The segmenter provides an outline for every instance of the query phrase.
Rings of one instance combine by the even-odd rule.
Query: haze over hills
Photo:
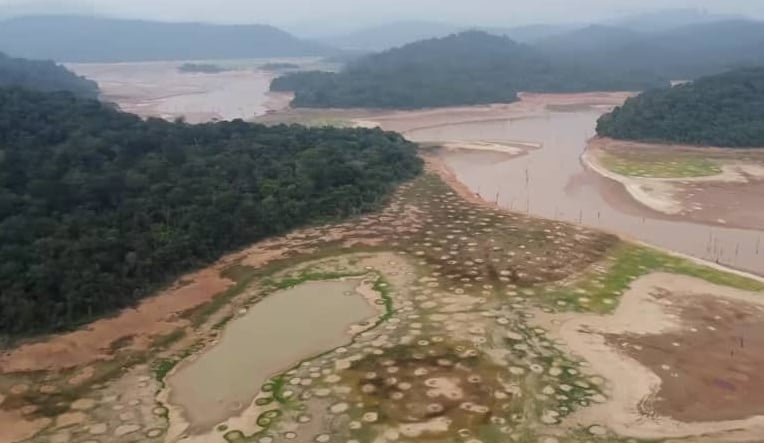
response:
[[[52,15],[14,18],[0,23],[0,50],[14,56],[38,59],[50,59],[63,62],[117,62],[163,60],[218,59],[265,57],[326,55],[334,52],[330,49],[317,43],[299,39],[283,31],[268,25],[218,25],[194,23],[171,23],[76,16],[58,16]]]
[[[613,49],[644,39],[647,35],[627,28],[602,25],[591,25],[586,27],[540,39],[534,42],[534,46],[551,54],[564,56],[572,52],[593,52]]]
[[[49,92],[58,91],[68,91],[79,97],[96,98],[99,92],[98,85],[92,81],[76,75],[62,66],[50,61],[30,60],[10,57],[0,52],[0,87],[19,87],[32,90]]]
[[[438,39],[426,40],[362,58],[352,63],[340,73],[311,72],[288,74],[272,82],[272,89],[278,91],[296,91],[293,105],[307,107],[353,107],[414,108],[511,102],[517,100],[517,92],[563,92],[637,90],[668,85],[668,81],[655,76],[615,69],[605,70],[588,68],[578,64],[558,62],[548,57],[533,47],[515,42],[508,38],[477,31],[470,31]]]
[[[470,30],[479,30],[498,35],[505,35],[514,40],[523,43],[558,34],[575,28],[575,25],[546,25],[542,24],[513,27],[491,27],[471,26],[423,21],[411,21],[407,22],[394,22],[360,29],[351,33],[325,38],[320,41],[338,48],[351,50],[380,51],[398,47],[421,40],[444,37],[453,34]]]
[[[621,107],[600,119],[597,130],[600,135],[623,139],[653,142],[663,142],[735,147],[764,147],[764,122],[761,117],[764,113],[764,67],[739,69],[719,75],[701,78],[693,82],[666,89],[649,91],[629,100]]]
[[[699,9],[689,8],[683,9],[670,9],[628,16],[613,20],[603,23],[606,25],[625,28],[641,32],[658,32],[667,31],[671,29],[691,25],[722,21],[745,19],[744,15],[713,13]]]
[[[538,43],[538,47],[551,55],[597,66],[603,69],[618,66],[628,70],[637,69],[647,69],[659,75],[676,79],[692,79],[702,75],[715,74],[734,67],[764,63],[764,53],[761,49],[764,44],[764,22],[745,20],[730,20],[689,25],[657,33],[640,33],[624,28],[593,26],[554,37]]]

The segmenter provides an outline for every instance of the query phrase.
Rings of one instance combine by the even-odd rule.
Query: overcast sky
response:
[[[0,15],[24,13],[55,12],[89,12],[103,15],[177,21],[211,21],[225,23],[267,23],[290,28],[302,24],[313,27],[325,24],[327,28],[346,29],[396,20],[429,20],[478,25],[512,25],[549,22],[591,22],[628,14],[671,8],[700,8],[716,13],[743,14],[764,19],[764,0],[0,0]]]

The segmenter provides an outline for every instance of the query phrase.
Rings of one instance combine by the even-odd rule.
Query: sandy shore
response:
[[[582,160],[588,168],[608,179],[621,184],[631,197],[645,207],[657,213],[695,222],[730,226],[749,229],[764,229],[764,169],[764,152],[674,145],[659,145],[620,141],[607,138],[595,137],[589,144]],[[663,151],[670,155],[680,155],[711,160],[718,163],[721,172],[715,175],[677,178],[656,178],[625,176],[612,171],[605,167],[602,160],[605,155],[625,151],[654,153]]]
[[[384,129],[399,132],[405,134],[410,131],[429,128],[435,128],[460,123],[494,121],[542,116],[556,109],[576,109],[592,107],[608,109],[620,105],[634,93],[626,92],[615,92],[613,93],[554,94],[544,94],[526,93],[520,94],[521,100],[515,103],[416,110],[412,111],[379,111],[362,114],[354,120],[359,126],[366,127],[380,126]]]
[[[570,352],[586,360],[591,366],[592,372],[608,378],[610,401],[584,409],[569,419],[570,426],[601,424],[622,435],[637,438],[674,438],[703,436],[711,441],[740,441],[741,435],[749,439],[764,435],[764,415],[725,421],[683,422],[655,413],[655,402],[663,395],[662,386],[666,378],[691,379],[696,371],[707,371],[709,367],[696,364],[690,368],[673,368],[664,364],[660,375],[633,358],[621,347],[617,348],[608,340],[608,336],[642,337],[646,336],[659,337],[683,330],[697,331],[714,323],[701,318],[695,323],[672,308],[672,302],[659,294],[673,294],[683,300],[706,297],[710,294],[730,305],[739,304],[756,306],[764,319],[763,301],[760,293],[750,293],[719,286],[698,279],[670,274],[657,273],[643,277],[633,283],[613,315],[568,314],[556,315],[537,313],[538,324],[549,329],[554,336],[564,342]],[[695,402],[713,402],[712,385],[703,388],[711,391],[695,396]],[[759,392],[758,387],[743,384],[738,389]],[[673,342],[668,348],[678,349],[682,343]],[[720,336],[717,340],[726,342],[727,336]],[[718,372],[723,374],[725,366],[720,366]],[[761,356],[762,350],[758,348],[757,355]],[[707,360],[705,365],[715,364]]]

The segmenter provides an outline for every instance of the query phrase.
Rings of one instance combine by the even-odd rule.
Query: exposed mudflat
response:
[[[618,186],[595,174],[570,178],[568,161],[576,165],[588,135],[585,130],[603,108],[624,97],[592,94],[582,110],[579,97],[556,96],[554,105],[535,95],[518,105],[542,113],[531,118],[508,119],[518,108],[503,108],[498,120],[475,121],[497,111],[490,106],[458,111],[466,126],[448,124],[447,110],[420,111],[428,127],[423,133],[453,143],[447,153],[426,151],[427,173],[396,190],[384,209],[337,224],[301,229],[230,254],[208,268],[181,278],[173,287],[131,309],[72,333],[39,339],[3,354],[0,378],[0,441],[37,443],[144,442],[222,443],[463,441],[467,442],[624,443],[646,438],[688,442],[757,441],[764,433],[761,366],[764,280],[634,243],[585,225],[603,226],[611,214],[565,206],[569,196]],[[416,113],[394,113],[398,124],[416,124]],[[551,207],[557,210],[546,218],[532,216]],[[362,282],[337,289],[339,282]],[[639,221],[644,231],[654,222]]]
[[[759,227],[761,197],[755,189],[724,200],[723,193],[740,187],[740,180],[747,181],[754,169],[727,169],[725,177],[737,177],[738,182],[721,183],[718,200],[709,193],[687,193],[687,201],[713,199],[723,205],[720,209],[734,220],[747,220],[751,228],[737,228],[721,214],[715,214],[718,220],[711,226],[705,222],[697,223],[691,214],[680,213],[685,197],[673,198],[673,190],[680,186],[709,186],[699,178],[665,181],[652,180],[644,186],[630,178],[627,183],[589,166],[585,154],[588,141],[593,135],[597,118],[624,98],[625,94],[582,95],[576,105],[576,95],[528,95],[528,103],[455,109],[450,115],[448,110],[410,111],[366,118],[376,121],[386,129],[403,130],[408,138],[429,144],[472,143],[474,148],[487,143],[506,143],[523,150],[523,155],[514,154],[501,157],[488,150],[445,150],[442,157],[454,174],[475,194],[506,209],[591,226],[654,245],[764,276],[764,250],[761,245],[764,234]],[[700,202],[696,206],[704,211],[714,211],[714,205]],[[655,209],[649,208],[643,202],[649,202]],[[678,213],[671,215],[657,210]]]
[[[764,357],[761,336],[764,302],[760,294],[720,287],[695,278],[657,272],[634,281],[614,313],[608,316],[594,316],[587,314],[539,315],[539,324],[549,327],[566,345],[571,352],[584,358],[611,383],[610,402],[581,411],[572,421],[600,419],[623,435],[642,438],[661,438],[716,435],[716,441],[725,441],[728,431],[736,435],[761,436],[764,431],[764,399],[761,394],[764,381],[757,370]]]
[[[147,348],[131,348],[129,329],[114,344],[104,340],[102,350],[70,368],[41,366],[39,371],[12,371],[0,376],[0,429],[14,429],[9,441],[85,443],[94,440],[116,442],[292,442],[452,440],[497,441],[624,442],[633,428],[647,435],[695,437],[712,431],[726,440],[732,428],[758,431],[756,419],[726,420],[733,415],[710,413],[701,424],[678,421],[679,413],[698,414],[681,395],[674,394],[671,381],[665,382],[665,402],[646,409],[633,408],[663,394],[660,377],[651,370],[651,355],[632,357],[606,343],[610,340],[647,340],[651,334],[681,334],[653,302],[643,300],[652,275],[668,275],[667,290],[729,300],[728,294],[745,294],[744,302],[754,304],[764,291],[764,283],[621,241],[616,237],[581,226],[504,211],[459,183],[437,156],[428,158],[428,173],[399,189],[383,211],[339,224],[301,230],[262,242],[226,257],[205,271],[225,282],[223,289],[212,287],[197,304],[178,304],[178,292],[163,292],[154,298],[155,306],[176,306],[181,310],[160,314],[137,310],[132,314],[163,324],[178,323],[171,333],[142,332]],[[557,319],[614,326],[598,334],[560,334]],[[740,396],[739,414],[758,413],[754,396]],[[6,355],[4,361],[21,369],[25,360],[19,350]],[[362,281],[338,292],[331,281]],[[295,288],[299,299],[279,298],[285,288]],[[185,277],[175,288],[192,287],[194,279]],[[756,387],[734,378],[735,388]],[[656,423],[654,428],[636,428],[633,424]],[[489,151],[490,156],[512,157],[505,152]],[[692,377],[692,368],[674,364]],[[709,397],[708,411],[719,404]],[[586,351],[594,336],[594,353]]]
[[[216,65],[231,69],[217,73],[184,73],[177,70],[185,62],[151,62],[95,64],[67,64],[69,68],[78,74],[96,81],[101,89],[101,100],[116,103],[122,110],[145,117],[157,117],[171,120],[182,117],[192,124],[215,120],[252,119],[267,112],[287,108],[292,96],[288,94],[269,93],[270,83],[277,74],[256,69],[267,60],[214,61]],[[289,60],[305,64],[316,64],[315,58]]]
[[[760,230],[764,230],[764,160],[764,149],[703,148],[677,145],[658,145],[615,140],[606,138],[595,138],[589,144],[585,159],[594,170],[622,184],[633,198],[648,208],[678,220],[689,220],[700,223]],[[616,158],[645,167],[643,176],[630,176],[609,169],[606,164],[608,158]],[[712,166],[716,171],[696,171],[699,176],[692,176],[692,167],[701,162]],[[662,166],[667,175],[660,177],[650,177],[650,169],[661,171]],[[679,175],[690,172],[689,176],[671,177],[671,171]],[[673,164],[673,169],[664,167]]]

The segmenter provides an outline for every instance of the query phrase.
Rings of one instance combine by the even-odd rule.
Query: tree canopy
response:
[[[414,145],[397,134],[375,129],[310,128],[284,125],[270,127],[238,121],[197,125],[153,119],[145,121],[95,101],[79,99],[67,93],[39,93],[16,88],[0,90],[0,333],[13,335],[55,330],[79,324],[134,302],[184,272],[213,261],[222,254],[254,241],[307,224],[350,216],[377,208],[398,183],[416,175],[422,169]]]
[[[701,78],[693,82],[680,85],[667,89],[652,90],[630,99],[621,107],[600,119],[597,129],[598,134],[615,138],[653,142],[664,142],[727,147],[764,147],[764,67],[738,69],[723,74]]]
[[[592,69],[573,63],[556,63],[537,50],[509,39],[477,31],[470,31],[441,38],[422,41],[356,60],[339,73],[313,72],[291,73],[274,80],[270,88],[276,91],[294,91],[296,95],[292,105],[303,107],[348,107],[413,108],[514,102],[518,92],[568,92],[626,90],[637,90],[669,84],[664,80],[642,72]]]
[[[29,60],[10,57],[0,52],[0,87],[21,87],[33,90],[46,91],[68,91],[80,97],[95,98],[99,92],[97,83],[76,75],[62,66],[51,61]]]

